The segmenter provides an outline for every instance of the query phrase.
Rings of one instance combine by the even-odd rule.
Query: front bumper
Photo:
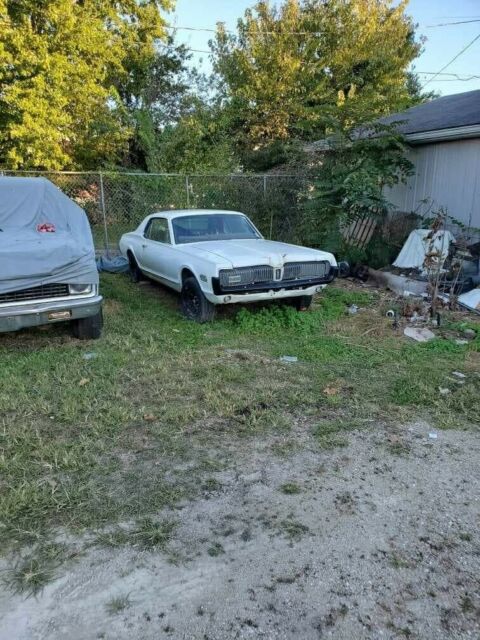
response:
[[[217,295],[206,292],[203,293],[209,301],[215,304],[224,304],[245,303],[265,301],[296,297],[299,296],[312,296],[328,285],[325,284],[316,284],[318,285],[303,288],[287,289],[283,288],[278,290],[269,289],[271,290],[252,293],[238,294],[236,295],[228,293]]]
[[[101,310],[102,300],[102,296],[97,295],[81,299],[77,298],[70,300],[66,299],[20,305],[10,305],[0,306],[0,332],[7,332],[16,331],[25,328],[69,320],[73,320],[92,316],[97,314]],[[60,317],[51,317],[51,314],[60,314],[63,312],[69,312],[68,318]]]
[[[255,302],[263,300],[279,299],[300,296],[311,296],[323,288],[329,283],[333,281],[337,275],[338,271],[337,267],[332,266],[328,274],[321,278],[313,278],[291,281],[276,281],[247,285],[240,287],[221,287],[220,283],[218,278],[212,278],[212,285],[213,293],[203,291],[209,301],[215,304],[225,304]]]

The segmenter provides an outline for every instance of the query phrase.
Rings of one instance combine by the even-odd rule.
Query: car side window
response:
[[[163,218],[154,218],[150,220],[145,232],[145,237],[153,241],[169,244],[171,244],[170,234],[168,226],[168,221]]]

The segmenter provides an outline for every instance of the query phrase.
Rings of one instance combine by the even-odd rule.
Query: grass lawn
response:
[[[59,326],[0,336],[1,375],[0,386],[0,525],[4,552],[14,559],[6,579],[14,590],[35,592],[54,576],[56,568],[74,553],[69,541],[81,535],[86,544],[135,545],[166,550],[175,530],[175,507],[216,486],[215,472],[228,467],[237,447],[250,447],[267,433],[279,434],[271,456],[288,456],[301,442],[296,428],[301,421],[308,430],[300,445],[320,449],[344,445],[352,429],[374,429],[424,418],[437,428],[478,428],[478,402],[480,383],[480,326],[473,315],[447,319],[438,339],[422,345],[406,339],[385,316],[385,300],[371,290],[340,285],[329,287],[310,312],[300,314],[288,307],[272,306],[250,309],[222,309],[212,325],[196,325],[181,318],[176,296],[153,284],[132,285],[124,275],[105,275],[102,280],[106,321],[103,339],[86,344],[70,338],[68,327]],[[477,329],[477,338],[466,345],[456,345],[460,320]],[[354,302],[362,309],[354,316],[347,315],[345,308]],[[298,363],[281,362],[281,355],[297,356]],[[284,486],[284,493],[296,493],[296,486]],[[465,379],[452,376],[454,370],[465,374]]]

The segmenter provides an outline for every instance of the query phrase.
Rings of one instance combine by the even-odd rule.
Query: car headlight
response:
[[[69,284],[69,293],[73,295],[86,294],[88,294],[92,292],[93,285],[91,284]]]

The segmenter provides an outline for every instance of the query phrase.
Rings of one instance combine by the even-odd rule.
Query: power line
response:
[[[261,35],[290,35],[309,36],[313,36],[317,37],[322,35],[321,32],[303,31],[264,31],[262,30],[258,32]],[[187,31],[198,32],[217,33],[219,29],[209,28],[186,27],[184,26],[166,26],[165,28],[172,30],[183,30]],[[231,34],[236,35],[236,31],[223,28],[224,32]],[[222,23],[216,23],[219,24],[224,24]]]
[[[480,75],[472,75],[452,73],[433,72],[429,72],[419,71],[414,70],[411,72],[421,76],[426,76],[430,75],[435,76],[450,76],[450,79],[441,79],[437,81],[470,81],[476,79],[480,79]],[[214,51],[191,48],[186,43],[187,50],[195,53],[199,53],[211,55]],[[309,61],[299,61],[303,64],[313,65],[317,65],[317,62]],[[167,45],[163,45],[167,48],[174,48]],[[467,75],[467,77],[461,77],[461,75]],[[427,81],[429,82],[434,78],[432,78]]]
[[[437,84],[439,82],[467,82],[480,79],[480,76],[472,76],[468,78],[440,78],[436,80]]]
[[[468,74],[449,73],[427,72],[418,71],[414,70],[412,72],[418,75],[429,76],[427,75],[440,76],[450,76],[450,80],[457,80],[464,81],[474,79],[480,79],[480,75]],[[460,77],[465,76],[467,77]]]
[[[447,63],[434,75],[426,81],[422,88],[423,88],[437,77],[449,66],[456,60],[467,50],[478,40],[480,39],[480,33],[472,40],[457,54]]]
[[[431,25],[426,25],[425,28],[432,28],[449,26],[456,25],[475,23],[480,22],[480,19],[472,19],[470,20],[463,20],[459,21],[442,23]]]

